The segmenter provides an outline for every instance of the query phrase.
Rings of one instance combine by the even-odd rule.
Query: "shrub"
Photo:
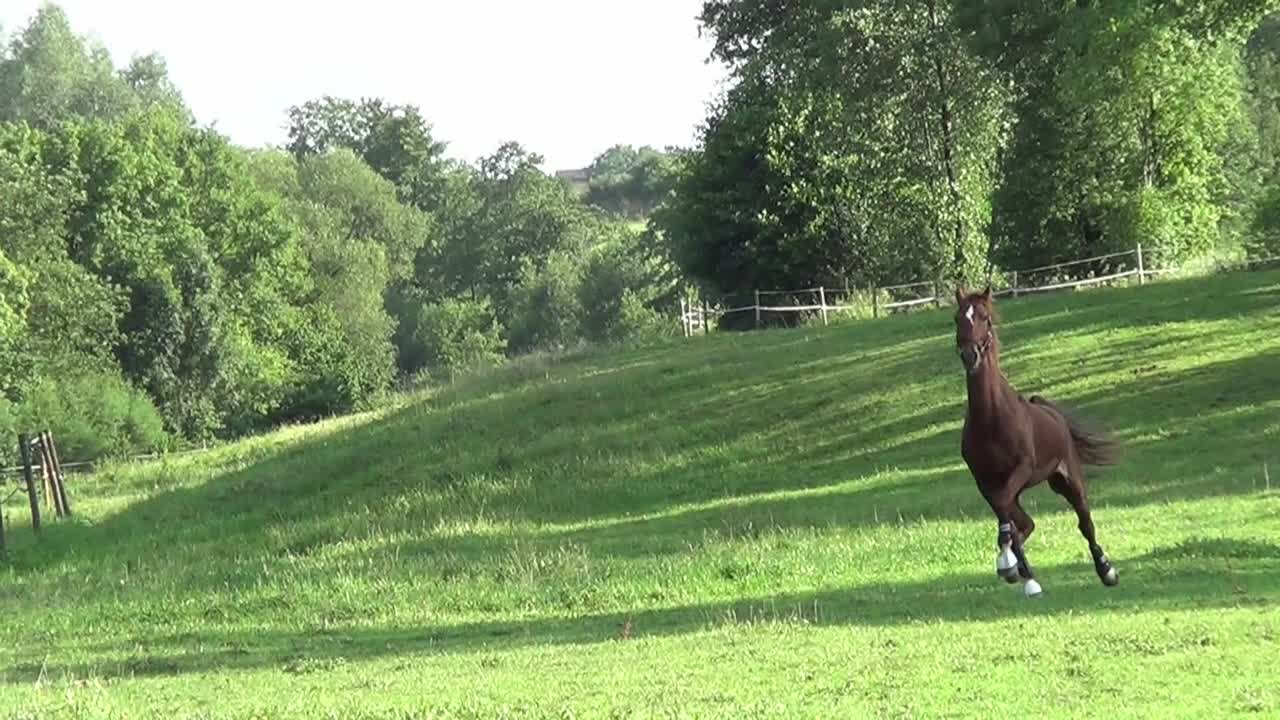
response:
[[[9,435],[21,431],[33,433],[46,430],[53,432],[63,461],[94,460],[169,449],[170,443],[161,414],[146,395],[130,385],[117,374],[99,372],[81,375],[68,380],[47,377],[39,379],[30,387],[22,402],[8,409],[0,408],[0,425],[10,422]]]
[[[538,271],[532,263],[526,264],[519,284],[514,291],[509,345],[513,355],[542,350],[559,350],[570,346],[582,338],[582,308],[579,297],[582,273],[580,262],[575,255],[557,253],[549,257],[544,268]]]
[[[675,323],[646,304],[635,291],[627,288],[622,295],[618,317],[610,327],[609,339],[616,342],[641,342],[675,335]]]
[[[428,374],[438,378],[451,378],[458,372],[472,367],[500,362],[503,358],[504,341],[501,326],[488,300],[464,300],[451,298],[425,304],[420,309],[414,336],[424,353]]]

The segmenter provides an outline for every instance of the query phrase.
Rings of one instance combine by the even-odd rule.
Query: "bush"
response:
[[[170,440],[160,413],[145,394],[131,386],[117,374],[99,372],[85,374],[69,380],[41,378],[31,386],[22,402],[8,409],[0,408],[0,425],[10,422],[9,437],[18,432],[34,433],[47,430],[52,432],[64,462],[92,460],[170,449]]]
[[[623,228],[618,238],[595,249],[586,264],[579,287],[583,332],[588,339],[595,342],[634,340],[673,333],[676,323],[663,319],[657,309],[673,289],[670,275],[662,262],[646,254],[646,242],[653,239],[642,234]]]
[[[640,342],[674,335],[676,323],[650,307],[633,291],[627,288],[622,295],[618,317],[610,327],[609,339],[616,342]]]
[[[1252,221],[1252,236],[1247,245],[1248,254],[1254,258],[1264,258],[1280,255],[1280,185],[1274,185],[1267,188],[1255,209]]]
[[[582,338],[582,307],[579,300],[579,290],[582,275],[581,266],[576,256],[563,253],[557,253],[548,258],[546,266],[539,271],[530,262],[523,270],[520,283],[514,290],[509,345],[513,355],[542,350],[559,350],[570,346]]]
[[[460,371],[473,367],[502,362],[504,342],[501,326],[490,303],[486,300],[447,299],[422,305],[413,337],[424,353],[427,372],[436,378],[451,378]]]

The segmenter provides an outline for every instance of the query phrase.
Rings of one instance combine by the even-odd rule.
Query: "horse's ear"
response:
[[[955,298],[957,306],[961,304],[963,300],[964,295],[964,291],[960,286],[956,286],[955,291]]]
[[[982,294],[985,300],[990,301],[992,294],[992,289],[990,283],[988,283],[985,288]]]

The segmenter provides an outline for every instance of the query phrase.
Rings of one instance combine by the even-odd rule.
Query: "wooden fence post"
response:
[[[680,307],[682,331],[682,336],[686,338],[690,336],[689,325],[689,317],[687,307],[687,299],[682,295],[680,299]]]
[[[40,449],[41,480],[43,485],[44,497],[46,507],[54,507],[56,515],[61,516],[61,505],[58,499],[56,487],[57,478],[48,448],[47,432],[40,432],[38,438],[37,443]]]
[[[761,315],[760,292],[757,288],[754,292],[755,301],[754,305],[755,309],[755,325],[758,330],[761,325]]]
[[[31,447],[29,435],[21,432],[18,437],[23,476],[29,497],[32,516],[33,531],[39,532],[40,526],[40,517],[39,506],[31,466]]]
[[[1015,269],[1012,273],[1012,296],[1017,299],[1019,290],[1018,283],[1018,273]]]
[[[1142,247],[1141,243],[1137,243],[1137,261],[1139,281],[1140,285],[1145,284],[1145,274]]]
[[[870,289],[873,313],[873,318],[878,318],[879,314],[877,290],[873,284]]]
[[[39,450],[40,477],[39,482],[43,490],[43,496],[46,507],[55,506],[55,515],[61,515],[58,509],[56,501],[56,495],[53,489],[53,477],[52,466],[47,454],[44,437],[44,433],[40,433],[37,440],[34,444]]]
[[[703,328],[704,332],[704,336],[709,335],[709,323],[708,319],[709,315],[709,309],[707,301],[705,299],[701,301],[702,319]]]
[[[64,516],[70,517],[72,513],[71,506],[65,484],[65,475],[62,469],[54,438],[50,430],[45,432],[48,444],[48,451],[52,460],[56,492],[59,498]]]
[[[936,280],[932,284],[933,297],[935,306],[938,308],[942,308],[942,298],[940,285]]]
[[[42,473],[46,473],[48,493],[46,497],[46,505],[53,504],[57,517],[63,517],[67,515],[65,503],[65,493],[62,488],[61,478],[57,465],[54,460],[52,450],[52,432],[45,431],[40,434],[40,441]]]
[[[825,288],[820,286],[819,289],[819,294],[822,319],[824,327],[828,325],[828,313],[825,292]]]

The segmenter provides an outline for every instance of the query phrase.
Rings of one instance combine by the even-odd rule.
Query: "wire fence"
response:
[[[802,314],[819,317],[825,326],[833,315],[850,314],[878,317],[922,307],[940,307],[947,303],[947,288],[939,281],[926,280],[892,285],[863,288],[837,288],[821,287],[792,290],[757,290],[744,296],[731,296],[714,305],[683,299],[679,318],[685,337],[707,333],[725,317],[738,314],[754,314],[753,319],[740,323],[745,326],[763,327],[773,315]],[[1151,280],[1185,274],[1185,270],[1174,267],[1151,268],[1151,260],[1159,256],[1138,244],[1134,249],[1060,263],[1007,271],[994,280],[993,295],[1016,297],[1046,292],[1069,290],[1134,281],[1143,284]],[[1219,270],[1236,270],[1280,263],[1280,255],[1220,264]]]
[[[159,453],[147,453],[96,460],[84,460],[59,464],[62,470],[77,470],[83,472],[90,471],[106,462],[121,462],[125,463],[152,460],[175,458],[204,453],[213,448],[207,447],[201,447],[192,449]],[[12,475],[21,475],[25,467],[21,465],[6,467],[0,467],[0,478]]]

